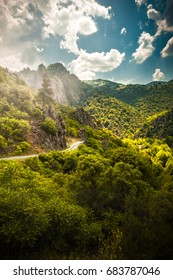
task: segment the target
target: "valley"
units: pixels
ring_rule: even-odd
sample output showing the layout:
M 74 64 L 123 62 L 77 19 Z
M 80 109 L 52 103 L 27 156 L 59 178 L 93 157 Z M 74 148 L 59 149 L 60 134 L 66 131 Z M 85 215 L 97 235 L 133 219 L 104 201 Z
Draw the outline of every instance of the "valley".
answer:
M 131 259 L 173 259 L 173 222 L 172 218 L 173 208 L 173 80 L 162 83 L 156 82 L 145 85 L 132 84 L 127 85 L 99 79 L 85 82 L 80 80 L 74 75 L 69 73 L 61 63 L 57 63 L 47 66 L 41 65 L 34 71 L 28 68 L 15 73 L 0 67 L 0 158 L 9 160 L 0 160 L 0 235 L 1 259 Z M 10 160 L 13 156 L 16 160 Z

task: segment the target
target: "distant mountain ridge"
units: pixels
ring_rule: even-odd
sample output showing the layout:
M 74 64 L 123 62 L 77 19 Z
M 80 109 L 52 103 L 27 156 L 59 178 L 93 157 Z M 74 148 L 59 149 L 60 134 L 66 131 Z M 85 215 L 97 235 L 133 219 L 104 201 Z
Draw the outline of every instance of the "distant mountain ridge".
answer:
M 152 85 L 164 84 L 168 82 L 164 81 L 153 81 L 151 82 L 146 84 L 147 86 Z
M 97 93 L 101 93 L 107 95 L 105 96 L 110 96 L 116 98 L 122 102 L 133 106 L 138 107 L 138 103 L 142 103 L 144 97 L 146 100 L 148 95 L 150 98 L 152 94 L 162 94 L 171 95 L 172 99 L 172 104 L 169 101 L 169 105 L 170 104 L 173 105 L 173 79 L 168 82 L 152 82 L 146 85 L 136 84 L 132 84 L 126 85 L 105 80 L 97 79 L 99 80 L 95 80 L 87 82 L 88 84 L 94 88 Z M 163 109 L 167 109 L 169 108 L 165 108 Z
M 141 128 L 145 123 L 148 117 L 160 114 L 165 111 L 172 110 L 173 106 L 173 80 L 163 83 L 154 83 L 147 85 L 138 85 L 140 84 L 132 85 L 125 85 L 116 83 L 109 81 L 98 79 L 100 80 L 88 81 L 89 85 L 92 85 L 95 90 L 94 96 L 87 98 L 86 103 L 86 109 L 100 121 L 103 126 L 108 128 L 112 130 L 119 136 L 126 136 L 135 133 L 135 130 Z M 166 122 L 162 121 L 162 124 L 165 128 L 162 129 L 164 132 L 166 128 Z M 141 135 L 144 135 L 143 130 L 142 130 Z M 158 130 L 162 128 L 159 125 Z M 158 133 L 159 137 L 160 137 L 159 131 Z M 151 136 L 153 133 L 151 131 Z M 149 127 L 150 130 L 150 124 Z

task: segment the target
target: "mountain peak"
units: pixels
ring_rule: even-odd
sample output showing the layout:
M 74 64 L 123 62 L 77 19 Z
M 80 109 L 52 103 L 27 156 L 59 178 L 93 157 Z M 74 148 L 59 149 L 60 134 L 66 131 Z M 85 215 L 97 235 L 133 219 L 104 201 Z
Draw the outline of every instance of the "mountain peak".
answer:
M 51 75 L 56 75 L 65 74 L 69 73 L 65 67 L 64 68 L 63 64 L 59 63 L 54 63 L 56 64 L 50 64 L 47 68 L 47 72 Z
M 18 72 L 18 76 L 22 79 L 30 86 L 36 89 L 38 89 L 41 87 L 45 74 L 49 77 L 52 89 L 54 93 L 54 99 L 59 102 L 59 103 L 68 105 L 72 104 L 76 104 L 77 101 L 83 96 L 84 96 L 83 84 L 74 74 L 70 74 L 68 70 L 60 63 L 58 62 L 54 64 L 50 64 L 47 68 L 42 64 L 39 65 L 37 70 L 32 71 L 28 68 Z
M 44 64 L 41 64 L 39 65 L 37 70 L 40 71 L 46 70 L 46 68 Z

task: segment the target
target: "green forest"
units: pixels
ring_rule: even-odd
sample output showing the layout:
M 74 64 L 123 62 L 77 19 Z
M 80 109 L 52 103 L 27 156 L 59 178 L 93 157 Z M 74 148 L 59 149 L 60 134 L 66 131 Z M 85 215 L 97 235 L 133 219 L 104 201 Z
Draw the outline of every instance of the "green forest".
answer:
M 83 94 L 81 101 L 73 107 L 57 103 L 54 99 L 51 84 L 51 77 L 45 76 L 39 90 L 31 88 L 15 74 L 11 74 L 7 69 L 0 68 L 0 223 L 0 259 L 75 259 L 117 260 L 126 259 L 130 260 L 137 259 L 173 259 L 173 120 L 173 81 L 159 85 L 139 86 L 135 85 L 123 86 L 100 80 L 92 86 L 90 81 L 86 93 L 92 88 L 91 93 L 84 99 Z M 38 155 L 26 159 L 6 160 L 9 156 L 32 155 Z M 79 140 L 84 142 L 76 149 L 68 151 L 69 144 Z

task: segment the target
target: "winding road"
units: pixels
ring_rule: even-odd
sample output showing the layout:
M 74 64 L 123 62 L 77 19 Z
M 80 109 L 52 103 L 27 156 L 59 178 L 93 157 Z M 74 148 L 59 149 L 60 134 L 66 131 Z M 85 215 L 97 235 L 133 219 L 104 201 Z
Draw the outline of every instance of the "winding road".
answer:
M 5 160 L 18 160 L 25 159 L 33 157 L 36 157 L 40 155 L 41 154 L 34 154 L 30 155 L 16 156 L 15 156 L 4 158 L 0 158 L 0 161 Z M 77 149 L 79 145 L 83 144 L 85 142 L 83 141 L 78 141 L 72 144 L 71 145 L 70 147 L 66 149 L 61 151 L 62 152 L 71 151 Z

